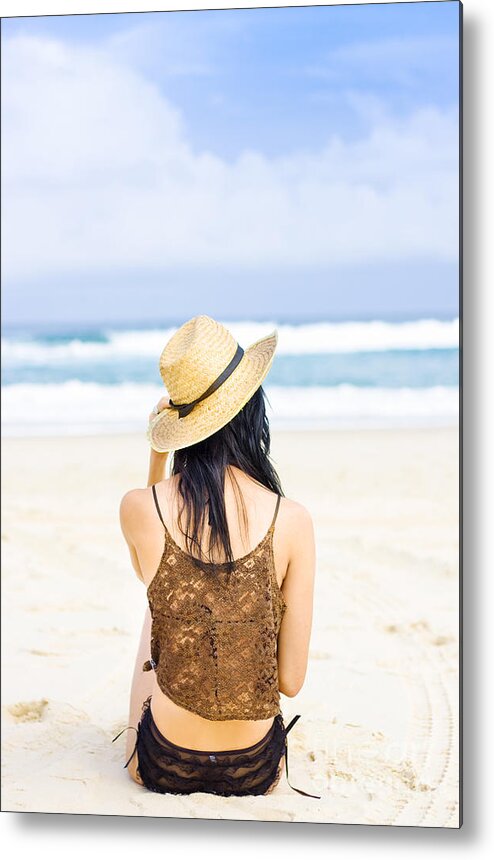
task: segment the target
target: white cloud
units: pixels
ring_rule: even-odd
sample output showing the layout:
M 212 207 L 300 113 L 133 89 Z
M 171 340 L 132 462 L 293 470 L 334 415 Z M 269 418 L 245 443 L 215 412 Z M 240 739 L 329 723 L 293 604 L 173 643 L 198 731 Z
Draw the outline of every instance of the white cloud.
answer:
M 17 37 L 5 41 L 3 51 L 3 274 L 14 280 L 79 268 L 210 266 L 298 266 L 430 256 L 443 260 L 457 259 L 458 115 L 427 107 L 402 120 L 379 115 L 367 138 L 348 143 L 333 135 L 322 151 L 270 158 L 256 151 L 243 151 L 232 164 L 209 152 L 196 153 L 187 139 L 180 112 L 144 77 L 104 50 L 70 46 L 38 38 Z

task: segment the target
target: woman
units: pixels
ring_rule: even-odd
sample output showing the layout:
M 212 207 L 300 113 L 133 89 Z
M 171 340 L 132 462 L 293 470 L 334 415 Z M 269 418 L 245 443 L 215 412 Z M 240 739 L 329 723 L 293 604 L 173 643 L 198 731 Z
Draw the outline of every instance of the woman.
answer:
M 137 727 L 137 740 L 129 734 L 126 765 L 133 780 L 155 792 L 185 794 L 200 791 L 224 795 L 268 794 L 279 782 L 284 759 L 288 773 L 286 735 L 298 716 L 285 728 L 280 706 L 280 692 L 292 698 L 300 691 L 306 674 L 311 627 L 315 565 L 314 533 L 310 515 L 302 505 L 285 497 L 269 455 L 270 437 L 262 383 L 271 366 L 277 342 L 277 331 L 243 350 L 224 326 L 206 316 L 197 316 L 183 325 L 168 342 L 160 358 L 160 372 L 167 391 L 150 415 L 147 434 L 151 447 L 148 487 L 125 493 L 120 506 L 121 525 L 136 573 L 147 589 L 148 604 L 132 684 L 129 727 Z M 174 451 L 169 477 L 164 476 L 169 452 Z

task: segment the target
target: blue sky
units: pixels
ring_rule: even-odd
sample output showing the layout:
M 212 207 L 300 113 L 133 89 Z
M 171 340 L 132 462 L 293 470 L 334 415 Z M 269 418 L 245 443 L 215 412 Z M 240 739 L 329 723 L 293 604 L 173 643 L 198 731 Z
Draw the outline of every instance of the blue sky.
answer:
M 60 320 L 164 321 L 203 312 L 231 317 L 328 318 L 458 313 L 458 2 L 433 2 L 321 7 L 50 17 L 2 20 L 4 231 L 3 306 L 5 322 Z

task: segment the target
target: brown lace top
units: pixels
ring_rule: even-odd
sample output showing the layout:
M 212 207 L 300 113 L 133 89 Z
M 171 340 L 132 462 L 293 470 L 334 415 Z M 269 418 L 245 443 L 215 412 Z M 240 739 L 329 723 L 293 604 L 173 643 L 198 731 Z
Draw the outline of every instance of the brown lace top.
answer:
M 143 670 L 155 669 L 159 688 L 177 704 L 203 717 L 213 720 L 262 720 L 280 713 L 277 658 L 277 638 L 286 604 L 275 575 L 273 547 L 273 536 L 280 500 L 278 496 L 272 522 L 265 536 L 253 550 L 235 562 L 234 571 L 228 575 L 226 563 L 221 563 L 200 569 L 189 555 L 174 541 L 163 520 L 154 484 L 152 488 L 158 514 L 165 530 L 165 548 L 157 571 L 148 588 L 147 593 L 152 618 L 151 659 L 144 664 Z

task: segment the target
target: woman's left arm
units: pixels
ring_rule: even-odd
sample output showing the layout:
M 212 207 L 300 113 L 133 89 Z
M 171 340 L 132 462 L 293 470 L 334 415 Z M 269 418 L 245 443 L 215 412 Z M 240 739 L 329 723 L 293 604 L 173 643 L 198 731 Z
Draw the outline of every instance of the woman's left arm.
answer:
M 166 470 L 166 465 L 169 452 L 160 453 L 155 451 L 153 448 L 150 452 L 150 457 L 147 488 L 154 484 L 159 482 L 165 478 Z

